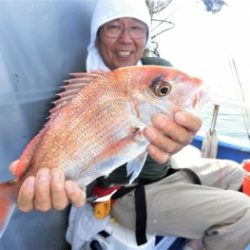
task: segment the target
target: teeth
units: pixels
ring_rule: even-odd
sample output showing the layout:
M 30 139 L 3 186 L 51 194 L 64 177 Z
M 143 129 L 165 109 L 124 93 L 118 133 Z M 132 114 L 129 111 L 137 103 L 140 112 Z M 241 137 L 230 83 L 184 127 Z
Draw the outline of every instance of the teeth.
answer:
M 122 57 L 126 57 L 130 55 L 132 53 L 128 51 L 120 51 L 119 50 L 118 55 Z

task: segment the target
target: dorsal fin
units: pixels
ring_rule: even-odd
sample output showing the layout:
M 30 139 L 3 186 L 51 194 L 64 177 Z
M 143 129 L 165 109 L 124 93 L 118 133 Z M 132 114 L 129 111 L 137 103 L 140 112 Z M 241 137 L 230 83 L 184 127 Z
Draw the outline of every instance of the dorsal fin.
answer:
M 94 72 L 87 73 L 81 72 L 71 73 L 69 74 L 75 78 L 70 79 L 63 81 L 67 84 L 61 87 L 65 90 L 55 95 L 59 97 L 60 98 L 53 102 L 54 106 L 50 111 L 50 115 L 47 119 L 52 119 L 57 116 L 58 112 L 64 107 L 68 105 L 73 98 L 87 85 L 97 78 L 101 76 L 105 72 L 101 71 L 92 71 Z

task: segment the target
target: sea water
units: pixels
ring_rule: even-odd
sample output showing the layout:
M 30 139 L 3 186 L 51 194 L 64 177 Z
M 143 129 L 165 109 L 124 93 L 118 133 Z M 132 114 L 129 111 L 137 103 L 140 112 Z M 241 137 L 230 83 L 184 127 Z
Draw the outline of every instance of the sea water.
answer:
M 245 112 L 241 110 L 231 109 L 229 108 L 219 107 L 219 111 L 217 117 L 215 127 L 215 132 L 219 140 L 225 140 L 225 137 L 229 141 L 236 142 L 242 146 L 250 148 L 250 128 L 248 122 L 249 118 Z M 199 132 L 200 134 L 204 135 L 211 129 L 212 119 L 214 114 L 213 111 L 213 106 L 210 106 L 203 111 L 199 113 L 199 116 L 202 120 L 202 126 Z

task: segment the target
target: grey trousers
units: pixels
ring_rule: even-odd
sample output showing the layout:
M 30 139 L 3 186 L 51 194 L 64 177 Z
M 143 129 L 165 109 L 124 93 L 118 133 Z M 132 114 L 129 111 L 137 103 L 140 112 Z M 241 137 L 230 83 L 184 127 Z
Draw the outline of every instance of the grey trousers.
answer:
M 200 178 L 202 185 L 197 185 L 192 183 L 192 179 L 184 172 L 180 171 L 157 182 L 145 186 L 145 190 L 147 203 L 147 233 L 151 233 L 159 235 L 174 235 L 191 239 L 202 239 L 205 249 L 210 250 L 243 250 L 250 242 L 250 197 L 242 193 L 235 191 L 239 189 L 241 185 L 243 177 L 243 170 L 236 162 L 229 161 L 211 160 L 201 159 L 200 162 L 191 168 Z M 134 190 L 117 201 L 112 209 L 112 216 L 122 225 L 131 229 L 135 230 L 135 215 Z

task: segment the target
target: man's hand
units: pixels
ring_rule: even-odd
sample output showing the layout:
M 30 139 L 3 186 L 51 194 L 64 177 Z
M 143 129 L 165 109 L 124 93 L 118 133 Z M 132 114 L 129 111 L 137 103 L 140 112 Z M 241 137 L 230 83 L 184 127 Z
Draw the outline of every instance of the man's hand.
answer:
M 200 119 L 196 116 L 189 112 L 185 111 L 179 111 L 174 114 L 173 119 L 163 114 L 158 114 L 152 118 L 152 126 L 145 129 L 144 133 L 147 139 L 151 142 L 148 147 L 148 152 L 151 157 L 155 160 L 160 163 L 164 163 L 168 160 L 170 156 L 182 149 L 185 146 L 191 142 L 193 138 L 200 128 L 202 123 Z
M 79 186 L 73 182 L 65 180 L 63 171 L 59 168 L 55 168 L 51 170 L 46 168 L 42 168 L 37 172 L 36 176 L 30 176 L 25 180 L 20 189 L 19 194 L 17 200 L 17 204 L 20 210 L 24 212 L 28 212 L 34 208 L 40 211 L 47 211 L 52 208 L 57 210 L 61 210 L 65 208 L 71 202 L 73 206 L 78 207 L 82 206 L 85 202 L 86 197 L 85 194 L 85 190 L 81 190 Z M 11 172 L 15 175 L 16 170 L 16 166 L 18 161 L 14 161 L 9 167 Z

